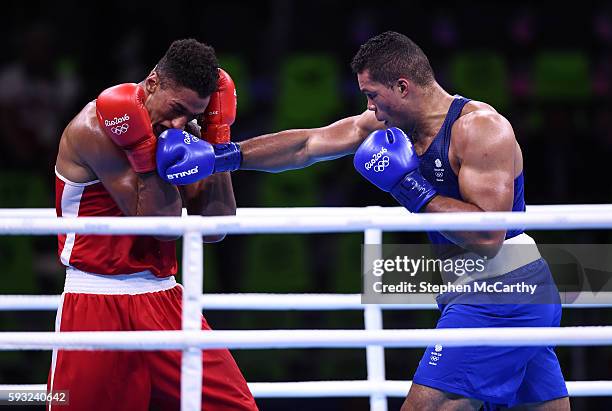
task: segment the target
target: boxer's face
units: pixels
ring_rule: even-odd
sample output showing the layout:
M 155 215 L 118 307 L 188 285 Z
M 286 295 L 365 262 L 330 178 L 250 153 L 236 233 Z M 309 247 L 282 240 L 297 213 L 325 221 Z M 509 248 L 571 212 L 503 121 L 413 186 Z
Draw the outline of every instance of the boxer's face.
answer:
M 145 103 L 151 119 L 154 133 L 158 136 L 166 129 L 173 128 L 184 129 L 186 124 L 203 113 L 209 102 L 211 97 L 201 98 L 196 91 L 177 85 L 170 81 L 160 84 L 158 78 L 156 83 L 148 84 L 146 86 L 149 93 Z
M 403 92 L 396 85 L 389 87 L 371 79 L 367 69 L 357 75 L 360 88 L 367 98 L 367 109 L 373 111 L 378 121 L 384 122 L 387 127 L 406 127 L 409 121 L 401 109 L 404 103 Z

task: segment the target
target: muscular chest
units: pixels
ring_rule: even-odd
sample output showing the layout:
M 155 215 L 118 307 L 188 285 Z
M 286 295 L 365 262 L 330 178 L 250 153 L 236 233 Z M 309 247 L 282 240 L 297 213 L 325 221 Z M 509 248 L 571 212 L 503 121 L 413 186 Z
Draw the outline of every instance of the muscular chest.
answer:
M 432 162 L 431 166 L 437 169 L 441 169 L 445 166 L 451 170 L 443 170 L 445 171 L 451 171 L 456 175 L 458 175 L 461 165 L 461 157 L 459 154 L 457 145 L 451 137 L 450 141 L 446 144 L 439 138 L 432 138 L 427 141 L 419 141 L 414 143 L 414 147 L 415 151 L 420 158 L 422 162 Z

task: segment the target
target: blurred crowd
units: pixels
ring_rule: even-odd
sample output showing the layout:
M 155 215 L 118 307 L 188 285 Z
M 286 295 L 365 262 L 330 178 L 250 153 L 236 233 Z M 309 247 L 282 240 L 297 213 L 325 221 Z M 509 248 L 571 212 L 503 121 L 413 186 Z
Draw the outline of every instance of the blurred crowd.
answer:
M 283 129 L 317 127 L 366 109 L 348 62 L 364 40 L 387 29 L 409 35 L 428 54 L 438 81 L 447 91 L 490 103 L 511 122 L 524 154 L 527 204 L 612 203 L 612 184 L 607 184 L 608 160 L 612 155 L 612 7 L 590 3 L 568 9 L 514 3 L 473 8 L 443 7 L 424 2 L 392 3 L 379 7 L 356 2 L 268 0 L 247 6 L 232 0 L 220 3 L 176 2 L 165 8 L 137 2 L 94 3 L 85 8 L 71 1 L 34 5 L 10 3 L 0 31 L 5 44 L 0 71 L 0 208 L 52 207 L 54 203 L 54 163 L 61 131 L 82 106 L 111 84 L 142 81 L 173 40 L 191 36 L 214 46 L 224 68 L 234 77 L 238 91 L 238 118 L 232 130 L 235 141 Z M 231 236 L 222 243 L 206 247 L 205 289 L 209 292 L 360 292 L 360 234 L 338 235 Z M 251 172 L 235 172 L 233 179 L 238 207 L 341 206 L 394 205 L 393 199 L 363 181 L 346 158 L 279 175 Z M 307 357 L 303 351 L 286 350 L 267 352 L 234 352 L 248 381 L 365 378 L 365 354 L 360 350 L 310 350 Z M 3 293 L 60 294 L 64 277 L 55 256 L 55 240 L 50 237 L 5 237 L 0 237 L 0 269 L 5 277 Z M 214 328 L 362 328 L 361 313 L 254 313 L 207 314 Z M 559 352 L 567 379 L 612 379 L 612 353 L 604 347 L 590 351 L 578 348 Z M 42 383 L 46 378 L 49 353 L 0 353 L 0 383 Z M 0 315 L 1 330 L 53 329 L 53 313 L 4 314 Z M 388 379 L 410 379 L 421 350 L 388 350 Z M 612 236 L 607 231 L 580 231 L 569 233 L 542 232 L 535 235 L 538 241 L 610 243 Z M 384 315 L 387 328 L 433 327 L 436 313 L 394 312 Z M 311 400 L 289 408 L 346 409 L 367 409 L 367 400 Z M 565 324 L 601 325 L 612 319 L 609 313 L 591 310 L 566 314 Z M 423 234 L 385 234 L 385 242 L 423 242 Z M 596 409 L 602 400 L 574 400 L 574 407 Z M 285 400 L 268 400 L 262 409 L 288 409 Z

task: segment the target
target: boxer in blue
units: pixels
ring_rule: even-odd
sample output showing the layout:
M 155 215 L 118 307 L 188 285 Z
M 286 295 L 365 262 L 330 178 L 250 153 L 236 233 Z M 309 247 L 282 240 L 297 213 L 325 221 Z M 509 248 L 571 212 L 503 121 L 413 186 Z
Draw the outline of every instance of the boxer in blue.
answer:
M 427 57 L 417 45 L 401 33 L 387 32 L 370 39 L 360 49 L 351 63 L 361 90 L 367 96 L 367 110 L 362 114 L 340 120 L 328 126 L 314 129 L 289 130 L 258 137 L 240 143 L 208 146 L 186 160 L 190 169 L 202 170 L 189 178 L 201 178 L 212 172 L 240 169 L 262 170 L 274 172 L 305 167 L 311 164 L 355 153 L 354 164 L 358 172 L 379 188 L 386 191 L 411 212 L 452 212 L 525 211 L 522 153 L 509 122 L 490 105 L 447 93 L 436 81 Z M 492 409 L 569 410 L 570 406 L 563 376 L 553 347 L 447 347 L 436 345 L 427 348 L 414 377 L 413 384 L 401 410 L 465 410 Z M 530 250 L 508 264 L 497 264 L 496 280 L 506 285 L 520 280 L 539 285 L 542 293 L 549 292 L 546 301 L 496 304 L 464 303 L 460 296 L 446 296 L 437 328 L 559 326 L 561 310 L 548 266 L 540 257 L 533 240 L 521 230 L 496 230 L 492 231 L 430 232 L 431 243 L 455 247 L 489 258 L 489 262 L 502 260 L 506 244 L 524 244 Z M 159 145 L 182 145 L 183 137 L 177 134 L 176 138 L 168 138 Z

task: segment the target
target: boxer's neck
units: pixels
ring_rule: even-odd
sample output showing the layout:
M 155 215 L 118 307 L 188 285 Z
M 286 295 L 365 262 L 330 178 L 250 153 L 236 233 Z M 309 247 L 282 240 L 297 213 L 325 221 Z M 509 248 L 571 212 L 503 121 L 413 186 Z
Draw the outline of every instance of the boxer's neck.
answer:
M 448 93 L 435 81 L 430 87 L 423 89 L 418 98 L 416 105 L 418 108 L 414 127 L 411 132 L 414 142 L 420 146 L 429 146 L 429 144 L 437 135 L 443 123 L 454 97 Z

